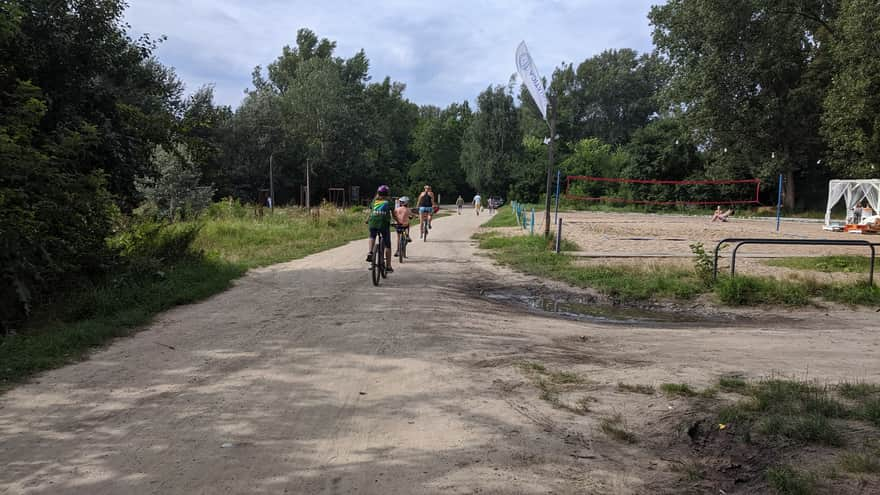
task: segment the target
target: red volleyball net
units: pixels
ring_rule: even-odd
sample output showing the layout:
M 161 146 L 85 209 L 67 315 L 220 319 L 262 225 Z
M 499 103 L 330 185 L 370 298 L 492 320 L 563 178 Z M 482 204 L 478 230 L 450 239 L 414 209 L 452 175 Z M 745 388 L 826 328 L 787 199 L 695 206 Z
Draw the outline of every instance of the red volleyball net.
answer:
M 565 199 L 574 200 L 628 204 L 659 205 L 735 205 L 760 204 L 759 198 L 761 183 L 760 179 L 722 180 L 655 180 L 593 177 L 585 176 L 566 176 Z

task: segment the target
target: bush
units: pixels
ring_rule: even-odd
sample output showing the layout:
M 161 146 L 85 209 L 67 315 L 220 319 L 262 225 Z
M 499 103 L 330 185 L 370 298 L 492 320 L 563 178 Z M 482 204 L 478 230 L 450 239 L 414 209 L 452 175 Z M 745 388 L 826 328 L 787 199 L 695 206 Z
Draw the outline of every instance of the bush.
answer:
M 191 257 L 194 254 L 191 247 L 202 227 L 198 224 L 192 224 L 170 225 L 165 223 L 143 222 L 134 225 L 110 239 L 108 243 L 113 250 L 119 254 L 124 261 L 135 265 L 161 263 L 167 264 Z
M 244 219 L 248 214 L 249 209 L 237 199 L 231 197 L 227 197 L 217 202 L 212 204 L 207 208 L 206 213 L 207 217 L 214 220 L 231 218 L 238 219 Z
M 67 286 L 74 280 L 103 272 L 110 258 L 104 242 L 118 216 L 118 211 L 105 187 L 104 177 L 99 174 L 79 175 L 64 173 L 45 162 L 27 162 L 5 163 L 0 178 L 0 284 L 0 328 L 8 329 L 27 318 L 34 304 L 52 297 L 54 292 Z

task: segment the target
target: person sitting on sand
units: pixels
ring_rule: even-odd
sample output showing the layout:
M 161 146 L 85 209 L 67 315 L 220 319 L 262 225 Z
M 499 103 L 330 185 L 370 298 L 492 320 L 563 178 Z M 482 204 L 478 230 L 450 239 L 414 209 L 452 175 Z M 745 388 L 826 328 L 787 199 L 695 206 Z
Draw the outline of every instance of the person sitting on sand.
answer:
M 717 221 L 728 222 L 728 217 L 734 214 L 734 209 L 729 209 L 722 212 L 721 208 L 722 207 L 718 206 L 715 211 L 712 218 L 712 222 Z

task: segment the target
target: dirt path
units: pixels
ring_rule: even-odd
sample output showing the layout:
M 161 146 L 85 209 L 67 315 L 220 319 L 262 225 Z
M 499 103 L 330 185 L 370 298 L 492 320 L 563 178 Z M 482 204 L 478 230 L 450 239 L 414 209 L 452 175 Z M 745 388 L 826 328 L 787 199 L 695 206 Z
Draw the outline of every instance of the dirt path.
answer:
M 470 236 L 486 218 L 469 212 L 436 220 L 429 242 L 413 244 L 410 259 L 376 289 L 369 282 L 363 241 L 297 261 L 252 272 L 228 291 L 199 304 L 178 308 L 159 317 L 149 329 L 94 354 L 89 361 L 53 371 L 0 397 L 0 493 L 165 494 L 232 493 L 639 493 L 641 487 L 673 475 L 663 460 L 606 438 L 597 430 L 598 416 L 579 416 L 548 405 L 516 364 L 526 360 L 587 375 L 595 387 L 598 414 L 619 412 L 634 422 L 652 407 L 665 412 L 676 404 L 658 396 L 635 403 L 612 389 L 620 381 L 655 384 L 665 380 L 705 384 L 721 373 L 736 371 L 752 377 L 774 372 L 838 379 L 880 380 L 880 342 L 877 313 L 825 314 L 819 311 L 795 313 L 753 324 L 728 324 L 708 328 L 595 324 L 548 318 L 475 297 L 473 288 L 485 283 L 527 286 L 536 281 L 507 271 L 476 255 Z M 407 301 L 406 312 L 394 309 L 399 300 Z

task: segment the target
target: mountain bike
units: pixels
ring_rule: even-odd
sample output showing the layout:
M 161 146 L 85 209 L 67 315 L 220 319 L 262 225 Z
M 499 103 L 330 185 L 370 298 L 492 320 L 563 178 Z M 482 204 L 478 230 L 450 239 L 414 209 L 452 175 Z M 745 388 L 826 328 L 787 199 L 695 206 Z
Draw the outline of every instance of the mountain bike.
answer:
M 409 226 L 404 227 L 396 226 L 396 228 L 398 235 L 398 246 L 397 253 L 399 258 L 399 262 L 402 263 L 406 257 L 406 247 L 408 243 Z
M 384 234 L 381 230 L 376 237 L 370 269 L 372 281 L 373 285 L 378 286 L 381 278 L 387 278 L 386 264 L 385 259 L 385 245 Z

